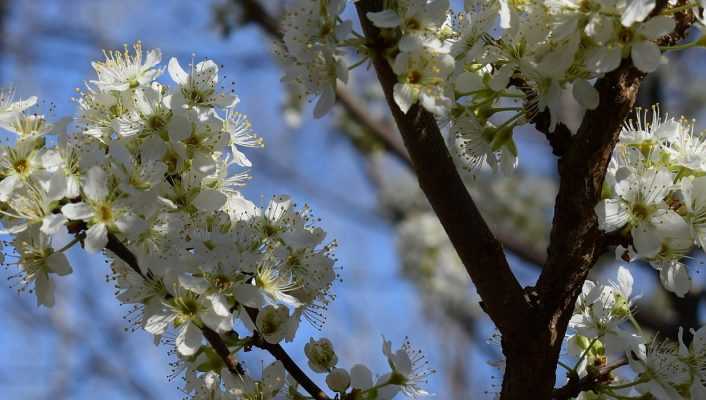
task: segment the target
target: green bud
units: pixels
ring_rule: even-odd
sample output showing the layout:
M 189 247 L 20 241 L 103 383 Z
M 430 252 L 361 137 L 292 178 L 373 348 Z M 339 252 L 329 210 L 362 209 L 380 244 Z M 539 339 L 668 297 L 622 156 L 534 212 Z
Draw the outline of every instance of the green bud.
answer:
M 625 297 L 620 294 L 615 294 L 615 303 L 612 310 L 616 316 L 624 317 L 628 317 L 631 313 L 630 307 L 628 301 Z

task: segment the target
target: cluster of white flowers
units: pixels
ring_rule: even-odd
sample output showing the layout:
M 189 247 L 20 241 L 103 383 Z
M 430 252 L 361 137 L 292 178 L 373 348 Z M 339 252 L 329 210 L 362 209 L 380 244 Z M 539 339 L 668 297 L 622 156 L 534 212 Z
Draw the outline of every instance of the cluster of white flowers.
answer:
M 595 209 L 601 229 L 625 240 L 627 244 L 617 246 L 616 256 L 627 261 L 646 260 L 659 272 L 664 287 L 682 297 L 691 289 L 690 277 L 683 259 L 696 247 L 706 250 L 706 157 L 706 139 L 703 134 L 694 132 L 693 122 L 660 115 L 658 107 L 654 107 L 651 111 L 638 110 L 637 121 L 625 123 L 609 166 L 603 190 L 603 199 Z
M 211 60 L 191 63 L 186 71 L 174 57 L 166 69 L 173 84 L 157 82 L 163 73 L 160 50 L 149 50 L 144 58 L 140 42 L 133 49 L 105 53 L 105 61 L 92 63 L 98 79 L 88 82 L 76 100 L 79 108 L 76 132 L 71 133 L 64 122 L 52 125 L 42 115 L 26 113 L 37 98 L 15 101 L 10 90 L 0 95 L 0 125 L 15 134 L 13 144 L 0 147 L 0 219 L 4 234 L 12 235 L 5 248 L 5 265 L 17 271 L 13 276 L 20 290 L 35 291 L 39 305 L 51 306 L 54 302 L 54 280 L 73 271 L 64 252 L 79 243 L 89 252 L 103 252 L 109 257 L 117 296 L 122 303 L 131 304 L 130 322 L 155 336 L 155 342 L 171 345 L 177 358 L 175 374 L 185 374 L 185 392 L 195 399 L 270 399 L 280 395 L 301 398 L 292 380 L 285 391 L 286 372 L 279 360 L 264 369 L 260 381 L 249 377 L 241 364 L 236 371 L 220 357 L 208 336 L 217 335 L 232 355 L 260 340 L 273 344 L 293 340 L 302 318 L 319 327 L 323 324 L 328 303 L 332 300 L 331 287 L 337 278 L 334 255 L 335 242 L 325 243 L 325 231 L 313 225 L 309 207 L 297 207 L 287 195 L 274 196 L 264 210 L 242 196 L 238 189 L 247 182 L 250 163 L 241 148 L 263 146 L 245 116 L 235 110 L 239 98 L 221 88 L 218 65 Z M 399 390 L 411 395 L 421 394 L 419 370 L 410 368 L 418 359 L 390 353 L 387 341 L 385 354 L 391 358 L 392 374 L 369 386 L 361 367 L 354 376 L 362 377 L 352 387 L 366 392 L 386 390 L 390 395 L 369 398 L 391 399 Z M 322 342 L 307 349 L 314 371 L 328 370 L 322 364 Z M 343 393 L 340 371 L 329 378 L 332 389 Z M 252 335 L 240 337 L 233 327 L 241 323 Z
M 304 93 L 319 97 L 313 114 L 318 117 L 325 115 L 335 104 L 337 79 L 345 83 L 348 78 L 348 67 L 338 46 L 349 41 L 352 30 L 351 20 L 343 21 L 339 17 L 347 4 L 346 0 L 296 0 L 284 17 L 283 26 L 285 48 L 281 50 L 285 73 L 284 81 L 298 88 Z
M 552 131 L 562 117 L 561 108 L 567 98 L 573 98 L 580 109 L 595 109 L 599 102 L 599 94 L 592 84 L 596 79 L 618 68 L 626 58 L 642 72 L 653 72 L 663 60 L 662 51 L 700 45 L 700 39 L 687 46 L 660 47 L 659 40 L 675 30 L 674 14 L 679 11 L 691 11 L 701 18 L 697 3 L 677 6 L 677 2 L 672 0 L 667 8 L 655 15 L 656 2 L 641 0 L 535 0 L 523 1 L 466 0 L 462 11 L 452 10 L 449 0 L 392 0 L 384 2 L 385 10 L 367 13 L 366 18 L 381 31 L 381 36 L 390 47 L 383 52 L 398 80 L 394 87 L 394 100 L 405 114 L 416 103 L 444 121 L 450 121 L 449 128 L 469 168 L 487 165 L 495 169 L 509 170 L 517 165 L 517 151 L 513 136 L 516 127 L 532 122 L 537 113 L 548 110 Z M 351 29 L 352 23 L 339 17 L 345 5 L 344 1 L 302 0 L 295 2 L 284 23 L 286 81 L 302 83 L 306 93 L 321 95 L 314 114 L 319 117 L 334 104 L 336 79 L 345 82 L 347 77 L 343 49 L 347 47 L 366 57 L 371 53 L 362 37 Z
M 390 341 L 383 339 L 383 345 L 382 350 L 387 359 L 391 371 L 374 379 L 372 373 L 369 368 L 361 364 L 356 364 L 348 370 L 336 367 L 338 360 L 331 343 L 328 339 L 312 340 L 305 346 L 305 352 L 312 370 L 319 373 L 326 373 L 326 382 L 330 389 L 339 394 L 341 399 L 367 399 L 388 400 L 394 398 L 398 393 L 402 393 L 408 397 L 413 399 L 430 395 L 421 386 L 426 383 L 426 378 L 435 371 L 428 367 L 428 362 L 419 350 L 415 350 L 407 340 L 398 350 L 393 352 Z
M 619 267 L 616 281 L 601 285 L 587 280 L 577 301 L 569 326 L 574 333 L 568 337 L 567 346 L 568 354 L 578 359 L 573 367 L 565 365 L 569 372 L 569 376 L 584 377 L 590 376 L 596 378 L 597 386 L 583 393 L 577 399 L 586 400 L 637 398 L 651 398 L 662 400 L 702 399 L 706 394 L 706 327 L 692 332 L 691 344 L 685 345 L 683 328 L 679 332 L 678 341 L 670 342 L 644 336 L 640 327 L 633 317 L 633 277 L 627 269 Z M 629 378 L 620 377 L 612 372 L 624 366 L 630 369 Z M 616 356 L 614 363 L 608 360 Z

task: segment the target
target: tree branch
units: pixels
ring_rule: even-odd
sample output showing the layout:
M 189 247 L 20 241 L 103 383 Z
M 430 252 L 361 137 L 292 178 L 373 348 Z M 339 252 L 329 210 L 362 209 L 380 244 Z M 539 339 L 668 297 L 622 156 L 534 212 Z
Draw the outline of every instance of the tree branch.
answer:
M 399 108 L 393 99 L 393 87 L 397 79 L 383 54 L 388 45 L 381 37 L 377 28 L 373 26 L 367 18 L 365 13 L 382 10 L 382 0 L 362 0 L 355 3 L 368 44 L 372 60 L 387 101 L 410 156 L 421 187 L 463 262 L 480 295 L 484 309 L 502 332 L 507 333 L 517 330 L 528 309 L 522 289 L 509 267 L 502 248 L 483 219 L 459 175 L 433 116 L 418 105 L 413 106 L 405 115 Z
M 602 384 L 609 383 L 612 377 L 611 376 L 612 371 L 628 364 L 628 360 L 624 358 L 610 365 L 605 366 L 595 373 L 590 373 L 582 378 L 578 378 L 578 375 L 572 376 L 567 383 L 563 386 L 554 390 L 552 397 L 553 400 L 568 400 L 577 397 L 581 392 L 595 389 Z

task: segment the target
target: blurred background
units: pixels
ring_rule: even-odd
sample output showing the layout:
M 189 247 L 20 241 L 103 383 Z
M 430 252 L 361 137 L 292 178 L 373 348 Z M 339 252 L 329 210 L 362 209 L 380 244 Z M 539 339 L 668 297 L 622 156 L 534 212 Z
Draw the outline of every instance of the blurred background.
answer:
M 495 367 L 502 357 L 493 326 L 481 310 L 474 289 L 446 236 L 420 193 L 371 71 L 359 67 L 348 86 L 338 91 L 343 104 L 322 120 L 313 120 L 311 105 L 280 83 L 282 71 L 272 51 L 285 2 L 268 0 L 156 1 L 122 0 L 23 1 L 0 0 L 0 84 L 16 87 L 19 97 L 39 96 L 38 111 L 55 120 L 75 113 L 74 90 L 94 76 L 89 62 L 102 58 L 101 49 L 114 49 L 141 39 L 145 48 L 161 48 L 164 63 L 174 55 L 183 63 L 208 57 L 221 64 L 224 84 L 234 83 L 241 100 L 238 110 L 247 114 L 267 147 L 249 151 L 254 178 L 244 191 L 250 199 L 264 205 L 272 194 L 287 193 L 312 207 L 331 239 L 337 239 L 341 281 L 335 288 L 336 297 L 322 331 L 306 326 L 295 341 L 284 346 L 301 365 L 306 365 L 302 347 L 310 335 L 330 337 L 339 355 L 339 365 L 348 368 L 360 362 L 385 372 L 381 334 L 398 346 L 407 336 L 438 372 L 430 377 L 429 386 L 439 399 L 491 399 L 500 383 L 501 371 Z M 71 254 L 75 273 L 59 282 L 56 307 L 37 309 L 33 295 L 15 293 L 9 282 L 0 291 L 0 399 L 124 399 L 180 399 L 179 378 L 170 381 L 170 358 L 165 347 L 155 347 L 145 332 L 130 332 L 124 317 L 128 310 L 115 300 L 103 258 L 78 251 Z M 515 135 L 520 144 L 520 168 L 513 177 L 496 177 L 482 172 L 466 176 L 468 187 L 507 250 L 511 264 L 523 285 L 533 284 L 544 257 L 556 188 L 555 159 L 543 137 L 529 128 Z M 661 330 L 663 337 L 674 337 L 678 326 L 699 327 L 703 317 L 704 279 L 700 255 L 689 261 L 695 289 L 683 300 L 667 295 L 657 283 L 656 273 L 647 266 L 634 264 L 629 267 L 636 276 L 640 321 L 646 329 Z M 699 76 L 704 58 L 697 50 L 675 56 L 644 84 L 640 101 L 644 105 L 660 102 L 664 111 L 699 118 L 706 101 L 704 82 Z M 610 254 L 593 272 L 599 279 L 615 278 L 615 265 Z M 254 352 L 246 355 L 248 366 L 256 372 L 268 355 Z M 567 115 L 579 124 L 580 115 Z M 13 272 L 1 271 L 3 279 Z

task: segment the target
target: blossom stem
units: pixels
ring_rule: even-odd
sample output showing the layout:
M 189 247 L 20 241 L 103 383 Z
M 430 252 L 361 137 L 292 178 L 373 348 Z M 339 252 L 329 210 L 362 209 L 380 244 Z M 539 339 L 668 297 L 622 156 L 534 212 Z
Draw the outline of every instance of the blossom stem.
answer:
M 55 252 L 60 253 L 62 253 L 67 250 L 74 246 L 75 244 L 79 242 L 85 238 L 85 233 L 82 232 L 74 237 L 71 241 L 60 249 Z
M 662 13 L 662 15 L 672 15 L 680 12 L 689 10 L 698 7 L 698 4 L 690 2 L 687 4 L 667 9 L 665 9 Z
M 575 369 L 566 364 L 560 360 L 558 361 L 558 365 L 559 365 L 565 369 L 569 372 L 575 372 Z
M 348 70 L 352 70 L 356 68 L 366 62 L 369 58 L 367 57 L 368 56 L 364 57 L 359 61 L 355 63 L 348 67 Z
M 690 48 L 697 47 L 702 43 L 702 39 L 701 38 L 687 43 L 677 45 L 667 46 L 660 46 L 660 50 L 664 51 L 668 51 L 685 50 Z
M 493 113 L 505 112 L 510 111 L 520 111 L 524 109 L 523 107 L 499 107 L 497 108 L 492 108 L 490 111 Z
M 580 357 L 577 361 L 573 369 L 571 370 L 575 371 L 587 355 L 588 353 L 592 348 L 594 344 L 598 341 L 598 337 L 592 339 L 588 346 L 582 353 Z
M 620 385 L 608 386 L 605 387 L 609 389 L 612 391 L 612 390 L 623 389 L 633 387 L 647 381 L 643 377 L 632 382 Z
M 635 328 L 638 333 L 641 337 L 644 337 L 643 331 L 642 330 L 638 322 L 637 322 L 632 314 L 632 312 L 630 312 L 628 318 L 631 323 Z

